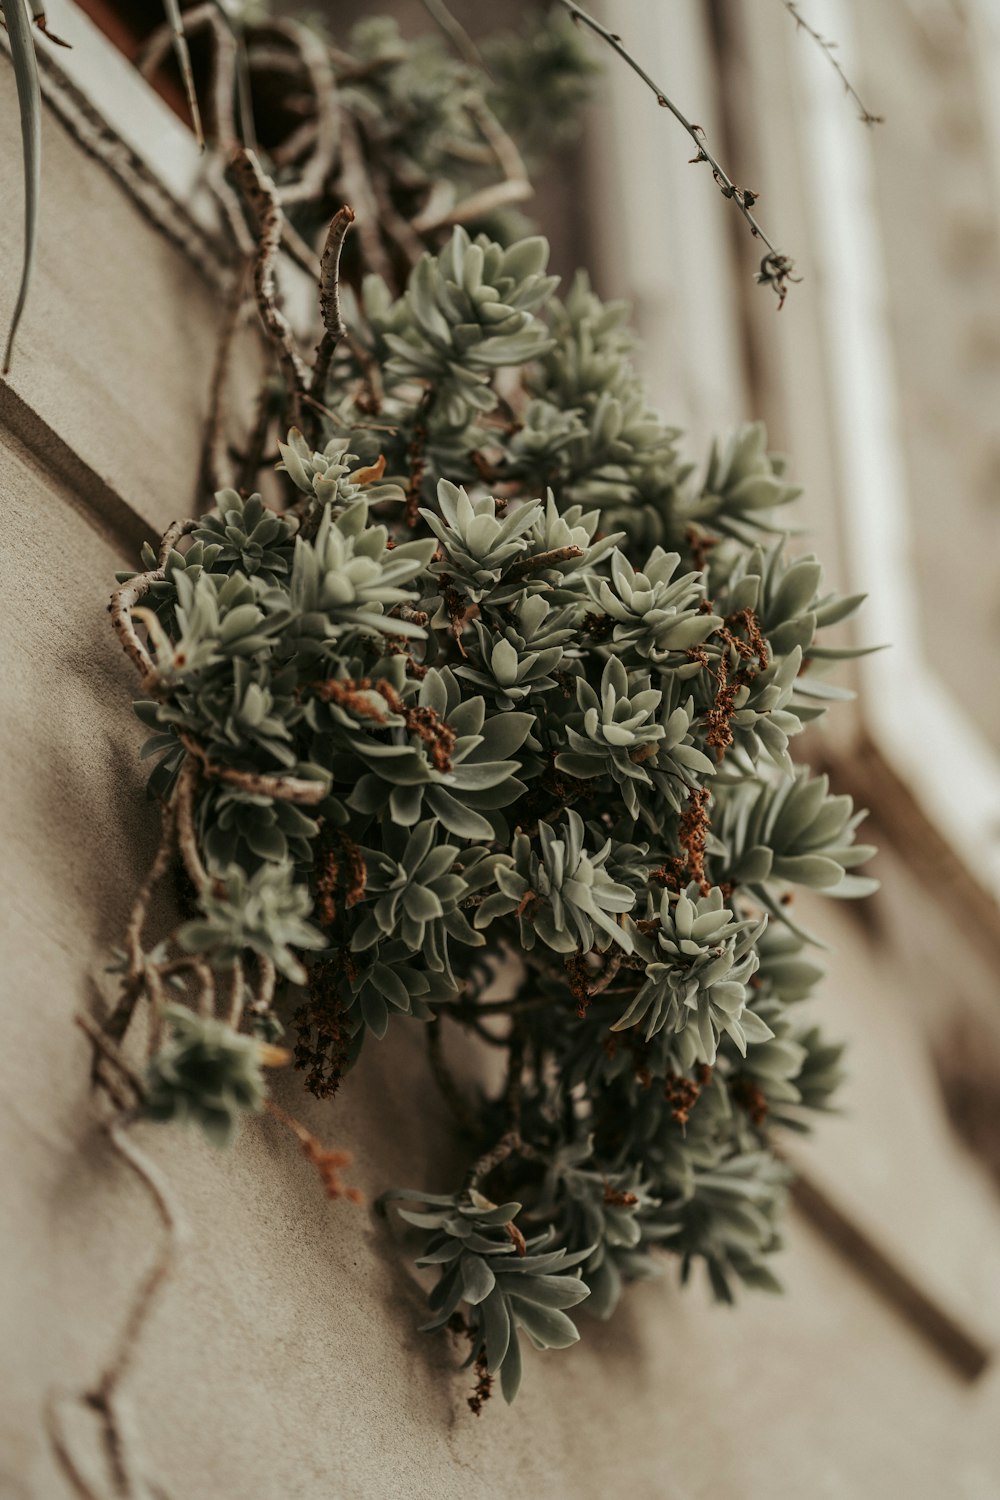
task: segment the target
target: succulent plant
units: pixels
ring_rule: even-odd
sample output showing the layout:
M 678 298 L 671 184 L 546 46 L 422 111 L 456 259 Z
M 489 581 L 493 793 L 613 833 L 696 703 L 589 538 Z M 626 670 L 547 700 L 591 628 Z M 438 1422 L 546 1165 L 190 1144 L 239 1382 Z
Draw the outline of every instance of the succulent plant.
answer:
M 440 254 L 423 256 L 413 271 L 404 299 L 386 312 L 377 324 L 391 356 L 385 368 L 390 381 L 427 381 L 433 391 L 435 404 L 452 428 L 464 425 L 475 412 L 492 411 L 497 399 L 489 378 L 497 368 L 526 363 L 541 354 L 552 342 L 548 329 L 536 315 L 554 291 L 558 278 L 544 276 L 549 245 L 537 236 L 505 249 L 481 236 L 472 241 L 464 229 L 458 227 Z
M 486 926 L 497 917 L 514 911 L 518 921 L 521 941 L 526 951 L 535 947 L 536 937 L 557 953 L 589 952 L 595 945 L 602 948 L 613 942 L 629 953 L 633 945 L 630 933 L 615 920 L 616 915 L 630 911 L 635 903 L 635 892 L 613 880 L 604 868 L 613 847 L 610 838 L 593 854 L 585 846 L 585 827 L 579 815 L 571 809 L 559 830 L 544 822 L 538 827 L 538 852 L 527 835 L 520 832 L 514 836 L 511 855 L 498 861 L 493 872 L 497 890 L 478 907 L 476 927 Z
M 854 897 L 875 889 L 856 869 L 874 851 L 855 841 L 861 813 L 789 757 L 788 742 L 844 693 L 825 674 L 856 647 L 825 644 L 821 633 L 861 604 L 826 592 L 817 560 L 790 550 L 779 521 L 796 494 L 757 424 L 716 442 L 701 472 L 651 402 L 635 366 L 626 306 L 601 301 L 583 276 L 558 301 L 544 240 L 511 236 L 510 206 L 476 196 L 499 112 L 510 122 L 512 59 L 575 96 L 585 79 L 576 34 L 564 24 L 500 46 L 493 85 L 434 43 L 405 43 L 393 23 L 367 19 L 342 48 L 327 49 L 344 128 L 385 209 L 344 242 L 343 305 L 306 384 L 285 342 L 264 394 L 258 447 L 283 411 L 277 475 L 257 477 L 254 444 L 209 513 L 142 552 L 141 573 L 121 575 L 112 618 L 141 674 L 151 791 L 165 806 L 157 879 L 179 858 L 179 921 L 147 950 L 142 941 L 152 884 L 141 895 L 118 969 L 125 987 L 108 1027 L 127 1031 L 138 996 L 176 1001 L 146 1077 L 144 1108 L 157 1119 L 192 1118 L 220 1140 L 264 1100 L 261 1041 L 289 1020 L 295 1064 L 321 1099 L 391 1027 L 426 1024 L 434 1075 L 478 1159 L 453 1194 L 388 1193 L 425 1241 L 417 1264 L 436 1275 L 429 1327 L 461 1326 L 477 1373 L 476 1411 L 496 1375 L 509 1401 L 521 1382 L 521 1333 L 541 1349 L 576 1341 L 575 1305 L 609 1316 L 630 1280 L 701 1259 L 720 1298 L 742 1283 L 770 1287 L 785 1178 L 769 1136 L 775 1122 L 799 1129 L 834 1100 L 841 1050 L 795 1010 L 823 977 L 786 899 L 793 885 Z M 460 1027 L 507 1057 L 502 1090 L 451 1081 L 441 1032 Z M 308 226 L 347 198 L 338 158 L 309 202 L 295 199 L 295 153 L 273 167 Z M 297 1136 L 336 1196 L 341 1158 L 293 1121 Z M 470 192 L 461 204 L 442 193 L 446 160 Z M 545 101 L 532 99 L 524 129 L 536 133 Z
M 710 1067 L 715 1063 L 721 1034 L 727 1034 L 743 1056 L 749 1041 L 764 1042 L 773 1034 L 747 1007 L 747 985 L 758 964 L 755 946 L 766 925 L 766 918 L 737 921 L 718 886 L 702 896 L 694 883 L 674 898 L 665 890 L 661 898 L 658 923 L 649 943 L 653 955 L 646 960 L 644 985 L 611 1029 L 618 1032 L 645 1022 L 645 1040 L 664 1030 L 676 1037 L 685 1036 L 692 1060 Z
M 144 1114 L 157 1121 L 188 1120 L 198 1124 L 215 1145 L 224 1146 L 231 1142 L 243 1114 L 260 1112 L 267 1094 L 263 1075 L 261 1043 L 249 1036 L 238 1034 L 225 1023 L 212 1017 L 199 1016 L 183 1005 L 167 1005 L 163 1014 L 171 1035 L 151 1057 L 147 1070 Z
M 522 1329 L 536 1349 L 564 1349 L 579 1339 L 579 1333 L 566 1311 L 586 1299 L 590 1289 L 575 1270 L 589 1253 L 555 1246 L 551 1231 L 526 1240 L 514 1223 L 522 1206 L 514 1201 L 497 1206 L 474 1189 L 457 1197 L 428 1195 L 399 1189 L 383 1196 L 383 1202 L 401 1198 L 419 1203 L 420 1209 L 398 1209 L 401 1218 L 420 1229 L 433 1231 L 417 1264 L 421 1267 L 439 1269 L 439 1278 L 429 1298 L 433 1318 L 423 1326 L 428 1331 L 448 1324 L 462 1306 L 466 1307 L 473 1358 L 482 1351 L 489 1376 L 499 1373 L 505 1401 L 512 1403 L 520 1386 L 522 1367 L 518 1332 Z
M 681 562 L 680 555 L 655 547 L 641 571 L 634 568 L 618 549 L 612 556 L 610 580 L 600 577 L 589 580 L 591 597 L 613 624 L 611 638 L 616 647 L 623 651 L 631 649 L 640 657 L 658 664 L 667 662 L 671 654 L 679 655 L 701 644 L 723 621 L 712 613 L 699 610 L 698 603 L 704 596 L 699 573 L 691 572 L 674 577 Z
M 184 923 L 177 932 L 178 943 L 187 952 L 206 956 L 213 965 L 229 966 L 247 950 L 269 959 L 283 975 L 300 984 L 306 976 L 295 950 L 319 949 L 325 947 L 324 935 L 306 920 L 313 903 L 307 888 L 295 880 L 290 862 L 274 864 L 265 863 L 250 877 L 238 866 L 231 866 L 220 879 L 212 879 L 201 897 L 202 916 Z

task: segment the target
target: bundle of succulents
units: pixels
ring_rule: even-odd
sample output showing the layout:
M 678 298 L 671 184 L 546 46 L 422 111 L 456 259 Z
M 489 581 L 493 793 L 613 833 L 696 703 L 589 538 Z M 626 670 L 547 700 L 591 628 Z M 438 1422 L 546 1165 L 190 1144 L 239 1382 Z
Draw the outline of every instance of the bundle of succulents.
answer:
M 229 466 L 206 514 L 175 525 L 113 595 L 112 620 L 139 673 L 151 792 L 163 811 L 163 838 L 119 955 L 121 993 L 96 1037 L 99 1074 L 122 1105 L 161 1121 L 189 1119 L 225 1143 L 245 1116 L 269 1108 L 293 1128 L 336 1196 L 345 1162 L 269 1099 L 268 1069 L 291 1063 L 323 1098 L 392 1027 L 422 1027 L 469 1160 L 459 1181 L 387 1189 L 381 1201 L 422 1233 L 432 1327 L 461 1331 L 478 1376 L 476 1411 L 496 1375 L 509 1402 L 520 1385 L 522 1336 L 538 1349 L 566 1347 L 580 1336 L 574 1312 L 609 1318 L 629 1281 L 702 1262 L 719 1299 L 743 1285 L 773 1289 L 786 1175 L 771 1138 L 828 1106 L 839 1079 L 839 1052 L 801 1011 L 823 974 L 794 902 L 798 888 L 857 898 L 875 886 L 855 871 L 874 851 L 855 840 L 861 814 L 789 754 L 789 742 L 844 693 L 826 675 L 845 651 L 822 637 L 861 603 L 826 591 L 818 561 L 789 551 L 782 518 L 797 494 L 757 424 L 717 441 L 701 469 L 688 461 L 637 376 L 625 305 L 600 301 L 583 274 L 560 293 L 543 238 L 524 236 L 511 211 L 521 158 L 506 78 L 533 106 L 519 123 L 529 152 L 545 134 L 541 103 L 582 96 L 592 66 L 570 21 L 542 16 L 532 36 L 495 42 L 491 81 L 434 40 L 405 44 L 388 23 L 368 22 L 341 48 L 296 23 L 261 23 L 241 37 L 251 68 L 281 49 L 301 99 L 294 136 L 257 155 L 238 145 L 226 180 L 254 252 L 235 268 L 236 302 L 255 295 L 273 354 L 254 430 L 237 453 L 210 420 L 207 473 Z M 334 213 L 319 272 L 324 335 L 310 364 L 274 295 L 275 254 Z M 449 1074 L 441 1043 L 446 1026 L 466 1032 L 504 1059 L 498 1088 Z M 176 869 L 177 924 L 149 937 L 154 886 Z M 141 1070 L 126 1062 L 135 1032 L 149 1035 Z M 308 91 L 330 73 L 339 83 L 334 102 Z M 532 67 L 545 85 L 523 92 Z

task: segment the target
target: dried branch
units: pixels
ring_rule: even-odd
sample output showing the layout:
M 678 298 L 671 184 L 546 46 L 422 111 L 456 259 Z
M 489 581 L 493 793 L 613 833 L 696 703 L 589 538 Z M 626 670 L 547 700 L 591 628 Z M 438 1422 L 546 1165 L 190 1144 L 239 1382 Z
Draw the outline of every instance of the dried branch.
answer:
M 166 1496 L 161 1484 L 152 1485 L 140 1471 L 135 1456 L 136 1439 L 129 1429 L 131 1424 L 119 1391 L 134 1362 L 143 1332 L 173 1270 L 177 1255 L 187 1237 L 187 1226 L 161 1171 L 125 1133 L 134 1118 L 120 1113 L 104 1127 L 113 1148 L 150 1191 L 165 1231 L 161 1251 L 138 1287 L 116 1345 L 96 1384 L 78 1399 L 101 1420 L 103 1441 L 116 1495 L 125 1500 L 144 1500 L 153 1493 Z M 48 1400 L 46 1416 L 50 1441 L 64 1473 L 82 1500 L 103 1500 L 76 1461 L 62 1427 L 59 1398 L 53 1393 Z
M 464 1185 L 466 1191 L 477 1187 L 500 1165 L 512 1155 L 517 1154 L 530 1158 L 536 1154 L 522 1139 L 519 1130 L 508 1130 L 488 1152 L 484 1153 L 473 1165 L 466 1177 Z
M 283 205 L 314 201 L 322 196 L 335 168 L 340 140 L 340 115 L 336 100 L 337 84 L 328 49 L 313 30 L 293 20 L 276 18 L 268 21 L 267 30 L 287 40 L 294 49 L 308 78 L 315 105 L 315 132 L 312 150 L 297 183 L 282 186 L 280 193 Z
M 268 1099 L 264 1105 L 267 1112 L 295 1135 L 301 1144 L 305 1155 L 319 1173 L 328 1197 L 333 1199 L 344 1197 L 355 1203 L 363 1202 L 363 1196 L 358 1189 L 344 1184 L 340 1173 L 353 1162 L 351 1153 L 335 1148 L 325 1148 L 310 1130 L 286 1111 L 272 1099 Z
M 378 166 L 370 169 L 370 179 L 378 214 L 379 227 L 394 243 L 410 267 L 414 266 L 427 249 L 413 225 L 397 210 L 393 201 L 391 184 L 388 174 Z
M 276 987 L 277 975 L 275 966 L 271 959 L 262 954 L 256 954 L 256 961 L 258 976 L 258 991 L 251 1004 L 252 1011 L 257 1014 L 268 1011 L 273 1001 Z
M 194 822 L 194 789 L 198 773 L 197 762 L 189 756 L 180 770 L 175 795 L 176 803 L 178 844 L 187 874 L 199 892 L 203 893 L 211 887 L 211 879 L 201 857 Z
M 313 807 L 321 802 L 327 794 L 327 783 L 288 776 L 270 775 L 245 771 L 211 762 L 205 749 L 189 736 L 183 733 L 179 736 L 185 748 L 198 763 L 201 772 L 208 780 L 218 780 L 237 787 L 252 795 L 266 796 L 278 801 L 284 801 Z
M 301 422 L 301 394 L 308 388 L 308 371 L 296 345 L 291 325 L 277 304 L 277 292 L 274 275 L 274 265 L 282 240 L 284 221 L 277 189 L 252 151 L 240 148 L 230 159 L 230 167 L 245 203 L 258 221 L 258 244 L 254 267 L 254 284 L 261 321 L 275 349 L 287 385 L 290 420 L 297 425 Z
M 654 94 L 660 107 L 669 111 L 695 143 L 698 151 L 693 163 L 707 162 L 710 167 L 715 181 L 724 197 L 733 201 L 750 228 L 751 233 L 768 248 L 756 280 L 773 286 L 779 298 L 779 308 L 784 304 L 789 282 L 799 279 L 792 276 L 794 262 L 778 250 L 765 233 L 752 211 L 758 195 L 738 186 L 725 170 L 708 146 L 702 127 L 692 123 L 624 45 L 620 36 L 609 30 L 572 0 L 557 0 L 575 21 L 585 26 L 598 36 L 621 57 Z
M 390 286 L 395 280 L 389 258 L 382 244 L 379 227 L 379 210 L 371 184 L 358 131 L 353 119 L 345 113 L 342 118 L 341 141 L 341 183 L 346 199 L 355 207 L 362 257 L 368 270 L 381 276 Z
M 149 1190 L 165 1230 L 161 1252 L 139 1286 L 115 1349 L 96 1385 L 86 1396 L 87 1403 L 104 1416 L 110 1449 L 114 1450 L 119 1482 L 128 1480 L 127 1457 L 120 1440 L 120 1430 L 115 1408 L 118 1388 L 133 1363 L 144 1328 L 173 1269 L 177 1253 L 187 1237 L 186 1225 L 165 1178 L 158 1167 L 126 1135 L 127 1121 L 117 1116 L 107 1127 L 108 1137 L 113 1147 Z
M 514 562 L 507 571 L 509 577 L 519 577 L 584 556 L 579 546 L 570 544 L 544 552 L 535 554 Z
M 452 44 L 457 54 L 471 67 L 489 76 L 481 52 L 467 31 L 453 15 L 443 0 L 422 0 L 425 9 Z
M 120 1041 L 126 1033 L 139 998 L 147 971 L 147 966 L 142 943 L 142 935 L 154 890 L 169 868 L 174 853 L 176 832 L 176 804 L 171 800 L 163 805 L 161 840 L 148 873 L 134 901 L 124 936 L 128 970 L 123 982 L 122 995 L 103 1028 L 105 1035 L 115 1042 Z
M 136 633 L 132 619 L 132 611 L 146 595 L 154 583 L 164 579 L 166 559 L 181 538 L 196 529 L 199 523 L 194 519 L 174 522 L 162 537 L 158 568 L 135 576 L 112 593 L 109 609 L 113 627 L 118 635 L 125 651 L 145 679 L 155 679 L 157 674 L 154 662 Z
M 614 981 L 622 965 L 624 955 L 620 948 L 615 947 L 609 954 L 603 970 L 593 982 L 587 984 L 588 997 L 592 998 L 604 992 Z
M 185 34 L 185 24 L 180 7 L 179 0 L 164 0 L 164 6 L 171 29 L 172 44 L 181 74 L 194 132 L 199 149 L 204 150 L 205 140 L 197 94 L 195 88 L 190 56 Z
M 204 30 L 211 30 L 215 47 L 215 66 L 212 77 L 212 124 L 216 146 L 227 156 L 237 147 L 239 140 L 235 122 L 234 103 L 237 72 L 237 39 L 214 0 L 204 0 L 204 3 L 183 11 L 183 27 L 185 39 Z M 137 65 L 145 77 L 152 78 L 176 43 L 173 26 L 168 22 L 154 31 L 144 44 L 137 59 Z
M 196 1005 L 199 1014 L 207 1017 L 215 1015 L 217 995 L 214 975 L 210 965 L 205 959 L 200 958 L 195 960 L 191 967 L 197 981 Z
M 325 387 L 331 362 L 341 339 L 347 332 L 343 319 L 340 298 L 339 273 L 342 248 L 350 226 L 355 220 L 354 210 L 345 203 L 334 217 L 329 228 L 322 258 L 319 291 L 320 307 L 324 325 L 324 332 L 316 351 L 309 392 L 312 397 L 321 397 Z
M 141 1079 L 125 1061 L 119 1049 L 110 1038 L 106 1030 L 88 1012 L 80 1011 L 74 1017 L 75 1024 L 87 1035 L 100 1059 L 108 1063 L 114 1070 L 118 1078 L 126 1083 L 133 1095 L 128 1107 L 134 1108 L 142 1101 L 145 1092 Z M 104 1087 L 109 1087 L 106 1077 L 102 1076 L 101 1081 Z
M 244 1007 L 245 983 L 244 966 L 240 959 L 236 958 L 233 962 L 229 996 L 228 1023 L 234 1030 L 238 1029 L 241 1021 Z
M 836 54 L 837 43 L 825 37 L 808 22 L 803 17 L 795 0 L 783 0 L 785 8 L 795 21 L 797 28 L 807 33 L 824 53 L 843 84 L 845 91 L 857 106 L 861 122 L 868 126 L 884 123 L 884 117 L 873 113 L 867 109 L 848 77 Z
M 225 446 L 222 429 L 224 397 L 235 338 L 244 304 L 249 262 L 244 262 L 235 274 L 225 310 L 215 357 L 209 395 L 209 410 L 205 425 L 201 456 L 198 505 L 206 494 L 213 495 L 224 486 L 225 482 L 221 471 Z
M 534 189 L 528 177 L 527 169 L 515 142 L 488 107 L 475 99 L 467 104 L 467 111 L 475 121 L 491 153 L 503 173 L 504 181 L 491 184 L 468 195 L 457 204 L 438 207 L 432 199 L 412 223 L 412 229 L 423 235 L 440 228 L 463 223 L 512 203 L 523 201 L 533 195 Z

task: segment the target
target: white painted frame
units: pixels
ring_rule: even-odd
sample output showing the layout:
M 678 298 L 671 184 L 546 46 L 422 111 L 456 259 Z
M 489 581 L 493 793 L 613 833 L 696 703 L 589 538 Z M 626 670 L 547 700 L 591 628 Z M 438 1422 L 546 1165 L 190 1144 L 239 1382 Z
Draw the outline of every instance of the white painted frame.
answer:
M 820 49 L 798 38 L 789 20 L 785 79 L 796 92 L 797 162 L 789 162 L 787 176 L 806 185 L 808 227 L 816 275 L 792 296 L 809 296 L 817 305 L 830 446 L 838 458 L 835 534 L 849 591 L 868 593 L 863 625 L 865 640 L 891 643 L 889 650 L 858 660 L 853 678 L 859 694 L 855 730 L 876 747 L 927 818 L 978 884 L 994 899 L 1000 883 L 1000 758 L 920 648 L 922 624 L 911 554 L 912 514 L 900 436 L 899 398 L 887 309 L 884 252 L 875 205 L 871 132 L 854 127 L 841 82 Z M 671 130 L 640 81 L 614 58 L 606 59 L 610 112 L 595 147 L 602 210 L 595 229 L 606 260 L 614 259 L 616 277 L 635 295 L 638 322 L 651 355 L 644 363 L 655 395 L 690 427 L 694 453 L 707 433 L 749 416 L 736 340 L 741 314 L 733 284 L 729 223 L 708 183 L 688 164 L 683 134 Z M 678 103 L 718 135 L 711 114 L 710 44 L 701 0 L 677 0 L 653 6 L 605 0 L 600 11 L 652 73 L 678 89 Z M 808 19 L 822 34 L 837 38 L 838 54 L 850 76 L 854 69 L 852 11 L 848 0 L 811 0 Z M 994 41 L 1000 67 L 1000 0 L 979 0 L 996 18 Z M 755 6 L 746 5 L 747 24 L 754 25 Z M 836 215 L 825 210 L 831 198 L 839 204 Z M 998 159 L 1000 165 L 1000 111 L 997 107 Z
M 866 628 L 874 639 L 891 642 L 891 649 L 862 659 L 858 666 L 861 717 L 869 736 L 974 879 L 993 896 L 1000 887 L 1000 758 L 920 648 L 922 620 L 912 566 L 912 515 L 902 446 L 898 391 L 887 309 L 885 257 L 876 208 L 871 132 L 846 128 L 843 87 L 819 48 L 800 46 L 794 51 L 805 103 L 806 180 L 812 195 L 815 253 L 822 270 L 814 293 L 820 302 L 831 403 L 830 419 L 841 466 L 839 505 L 844 553 L 852 587 L 868 593 Z M 838 55 L 851 76 L 855 50 L 851 8 L 844 0 L 811 0 L 810 20 L 824 35 L 837 37 Z M 822 211 L 829 200 L 838 203 L 837 214 Z
M 219 206 L 206 181 L 206 157 L 200 152 L 190 129 L 181 121 L 133 65 L 73 0 L 59 0 L 48 8 L 51 29 L 70 43 L 70 48 L 55 48 L 39 37 L 39 51 L 44 54 L 43 93 L 47 93 L 45 74 L 54 71 L 62 74 L 104 121 L 110 130 L 158 180 L 163 189 L 180 204 L 203 230 L 213 234 L 219 227 Z

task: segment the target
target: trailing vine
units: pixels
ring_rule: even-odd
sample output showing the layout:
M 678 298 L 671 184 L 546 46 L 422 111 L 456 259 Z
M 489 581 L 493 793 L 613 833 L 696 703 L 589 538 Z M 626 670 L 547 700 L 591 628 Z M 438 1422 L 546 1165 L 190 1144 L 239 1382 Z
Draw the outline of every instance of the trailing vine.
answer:
M 379 1200 L 423 1233 L 432 1328 L 450 1328 L 467 1341 L 477 1415 L 497 1378 L 508 1402 L 521 1383 L 521 1335 L 538 1348 L 564 1348 L 579 1337 L 572 1311 L 610 1317 L 627 1282 L 656 1273 L 673 1254 L 683 1275 L 703 1261 L 716 1296 L 729 1301 L 740 1284 L 771 1289 L 786 1176 L 771 1135 L 827 1107 L 839 1080 L 839 1051 L 800 1011 L 822 976 L 792 901 L 797 886 L 853 898 L 872 891 L 852 802 L 790 759 L 789 741 L 841 696 L 826 672 L 849 652 L 822 636 L 861 604 L 825 590 L 818 561 L 789 553 L 781 516 L 799 494 L 755 423 L 716 443 L 699 470 L 651 404 L 634 367 L 625 305 L 600 301 L 582 274 L 560 295 L 546 248 L 511 207 L 529 194 L 526 161 L 585 92 L 593 66 L 577 27 L 557 9 L 528 37 L 484 44 L 490 77 L 434 39 L 405 44 L 388 21 L 366 21 L 343 46 L 295 21 L 265 20 L 222 36 L 214 6 L 192 12 L 188 31 L 211 28 L 225 66 L 207 126 L 231 233 L 232 293 L 212 386 L 202 480 L 212 508 L 172 526 L 117 583 L 110 620 L 135 670 L 162 838 L 116 955 L 119 991 L 104 1019 L 83 1018 L 116 1133 L 128 1119 L 188 1120 L 225 1145 L 246 1115 L 267 1111 L 298 1140 L 331 1197 L 358 1197 L 345 1152 L 324 1144 L 269 1096 L 269 1070 L 294 1066 L 317 1098 L 333 1098 L 344 1075 L 392 1024 L 424 1027 L 432 1069 L 469 1149 L 469 1171 L 446 1192 L 391 1187 Z M 225 437 L 233 331 L 252 297 L 271 356 L 252 430 L 237 444 Z M 450 1075 L 441 1041 L 453 1025 L 506 1055 L 505 1085 L 495 1098 Z M 275 272 L 282 255 L 314 278 L 320 319 L 311 355 L 285 313 Z M 266 76 L 279 123 L 266 150 L 247 141 L 244 102 Z M 166 929 L 153 918 L 156 889 L 177 877 L 177 923 Z

